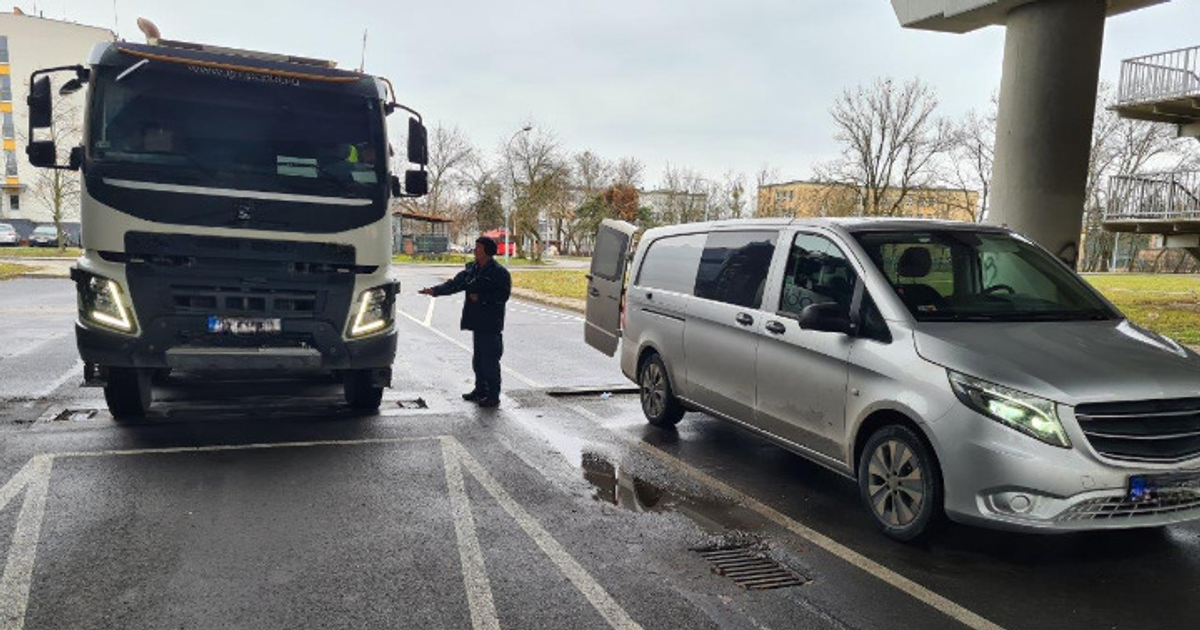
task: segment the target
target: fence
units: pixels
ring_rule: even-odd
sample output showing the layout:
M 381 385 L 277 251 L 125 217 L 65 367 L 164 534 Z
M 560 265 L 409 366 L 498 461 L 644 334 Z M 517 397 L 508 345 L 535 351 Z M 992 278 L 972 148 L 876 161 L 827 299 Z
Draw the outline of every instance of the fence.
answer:
M 1123 61 L 1121 69 L 1117 105 L 1121 106 L 1195 96 L 1200 96 L 1200 46 L 1133 58 Z
M 1108 201 L 1104 214 L 1104 221 L 1200 221 L 1200 171 L 1174 171 L 1174 172 L 1111 176 L 1109 182 Z

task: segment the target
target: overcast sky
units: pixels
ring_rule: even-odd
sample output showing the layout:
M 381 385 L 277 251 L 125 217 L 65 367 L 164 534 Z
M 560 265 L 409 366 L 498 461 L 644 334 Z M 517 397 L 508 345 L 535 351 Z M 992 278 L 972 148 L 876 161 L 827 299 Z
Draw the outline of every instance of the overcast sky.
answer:
M 962 36 L 900 29 L 888 0 L 473 0 L 314 2 L 307 0 L 116 0 L 116 21 L 110 0 L 17 0 L 16 5 L 51 17 L 115 28 L 122 38 L 141 41 L 135 18 L 144 15 L 160 27 L 163 37 L 333 59 L 342 67 L 358 67 L 363 29 L 369 29 L 365 70 L 392 78 L 403 102 L 420 110 L 428 121 L 459 127 L 484 149 L 494 150 L 527 120 L 554 132 L 571 152 L 590 149 L 608 158 L 636 156 L 647 165 L 647 186 L 655 185 L 666 163 L 695 168 L 717 180 L 729 168 L 750 176 L 766 163 L 778 169 L 783 180 L 810 177 L 812 165 L 838 154 L 828 109 L 840 90 L 882 76 L 922 78 L 938 91 L 943 116 L 959 116 L 971 108 L 982 109 L 999 85 L 1004 32 L 999 26 Z M 1178 0 L 1110 19 L 1106 35 L 1101 78 L 1115 83 L 1122 58 L 1199 45 L 1200 1 Z

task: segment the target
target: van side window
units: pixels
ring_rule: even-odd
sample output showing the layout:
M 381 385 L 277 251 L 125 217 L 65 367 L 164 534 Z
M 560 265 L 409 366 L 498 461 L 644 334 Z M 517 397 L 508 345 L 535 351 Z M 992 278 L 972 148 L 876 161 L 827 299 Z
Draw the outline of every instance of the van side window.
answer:
M 691 234 L 687 235 L 663 237 L 652 242 L 643 257 L 634 285 L 645 288 L 652 288 L 686 294 L 690 294 L 696 281 L 696 275 L 705 241 L 705 234 Z
M 709 234 L 703 250 L 695 283 L 695 296 L 754 309 L 760 307 L 766 279 L 779 233 L 772 231 L 734 232 L 714 232 Z
M 798 316 L 805 307 L 814 304 L 835 303 L 841 305 L 848 314 L 850 307 L 857 275 L 839 248 L 830 240 L 822 236 L 801 233 L 796 235 L 787 261 L 778 311 Z

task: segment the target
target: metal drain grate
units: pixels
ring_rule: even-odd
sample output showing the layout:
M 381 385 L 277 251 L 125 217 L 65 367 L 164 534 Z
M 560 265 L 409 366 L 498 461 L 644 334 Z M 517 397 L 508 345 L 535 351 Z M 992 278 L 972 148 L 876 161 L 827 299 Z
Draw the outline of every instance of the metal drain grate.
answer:
M 696 550 L 712 567 L 713 572 L 732 579 L 735 583 L 743 588 L 755 590 L 765 590 L 802 585 L 807 581 L 804 577 L 748 546 L 730 548 L 702 550 Z
M 62 411 L 52 418 L 52 422 L 77 421 L 84 421 L 93 419 L 98 412 L 96 409 L 67 409 Z
M 414 399 L 397 400 L 397 406 L 402 409 L 426 409 L 429 407 L 423 398 L 416 398 Z

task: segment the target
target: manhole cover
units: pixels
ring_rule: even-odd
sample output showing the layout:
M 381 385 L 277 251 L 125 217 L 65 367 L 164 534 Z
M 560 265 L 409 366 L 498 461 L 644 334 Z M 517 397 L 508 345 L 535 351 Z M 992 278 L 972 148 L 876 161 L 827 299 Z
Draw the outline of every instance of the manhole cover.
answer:
M 764 590 L 802 585 L 807 581 L 804 577 L 767 556 L 756 547 L 746 546 L 739 546 L 730 548 L 702 549 L 696 551 L 712 566 L 713 572 L 731 579 L 742 588 L 757 590 Z
M 61 412 L 51 419 L 55 422 L 78 421 L 85 421 L 94 418 L 98 412 L 96 409 L 68 409 Z
M 397 406 L 402 409 L 426 409 L 429 407 L 423 398 L 418 398 L 414 399 L 397 400 Z

